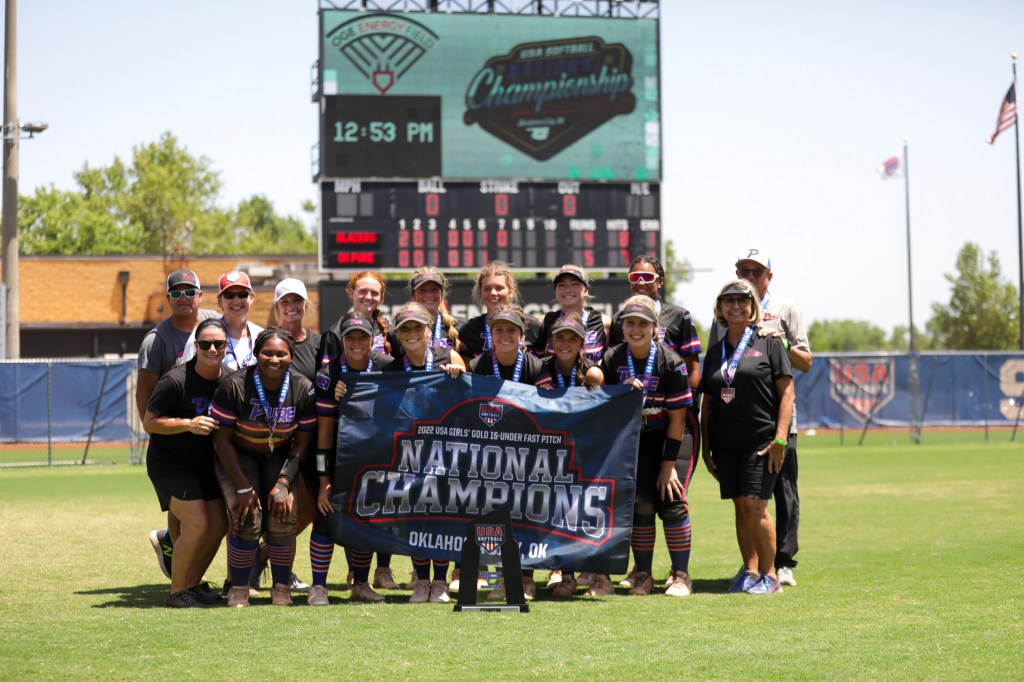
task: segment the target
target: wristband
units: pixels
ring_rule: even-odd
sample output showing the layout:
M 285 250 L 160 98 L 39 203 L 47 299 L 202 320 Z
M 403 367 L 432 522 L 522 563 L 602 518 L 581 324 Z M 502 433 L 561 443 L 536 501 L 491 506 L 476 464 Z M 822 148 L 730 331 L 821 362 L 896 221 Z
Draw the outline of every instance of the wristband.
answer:
M 328 473 L 327 463 L 329 459 L 334 453 L 333 449 L 325 448 L 317 448 L 315 455 L 316 472 L 320 475 L 327 475 Z
M 790 348 L 790 344 L 788 340 L 784 337 L 782 340 L 784 347 L 784 349 L 788 352 Z
M 280 478 L 283 478 L 288 481 L 289 486 L 292 484 L 299 471 L 301 463 L 297 458 L 288 458 L 285 463 L 279 475 Z
M 253 491 L 255 489 L 251 486 L 249 486 L 249 487 L 241 489 L 237 489 L 236 492 L 239 495 L 247 494 Z
M 683 441 L 674 438 L 666 437 L 664 443 L 662 458 L 663 462 L 669 461 L 673 462 L 677 460 L 679 455 L 679 451 Z
M 787 441 L 777 437 L 776 436 L 773 440 L 774 443 L 780 445 L 784 447 L 787 445 Z

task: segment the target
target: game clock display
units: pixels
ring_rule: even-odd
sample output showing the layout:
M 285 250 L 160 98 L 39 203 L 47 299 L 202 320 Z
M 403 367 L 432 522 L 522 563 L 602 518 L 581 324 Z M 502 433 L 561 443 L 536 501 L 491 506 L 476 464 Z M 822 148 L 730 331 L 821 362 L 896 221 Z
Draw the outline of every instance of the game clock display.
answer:
M 524 182 L 508 180 L 488 180 L 476 182 L 446 182 L 439 180 L 392 182 L 346 180 L 321 183 L 321 268 L 325 270 L 368 269 L 399 272 L 430 264 L 446 271 L 474 271 L 495 259 L 535 271 L 553 271 L 568 263 L 604 271 L 627 271 L 631 260 L 642 253 L 661 258 L 659 185 L 655 183 Z
M 381 177 L 395 177 L 396 167 L 407 177 L 427 177 L 441 175 L 441 102 L 439 97 L 349 96 L 326 96 L 321 99 L 321 152 L 319 177 L 323 179 Z

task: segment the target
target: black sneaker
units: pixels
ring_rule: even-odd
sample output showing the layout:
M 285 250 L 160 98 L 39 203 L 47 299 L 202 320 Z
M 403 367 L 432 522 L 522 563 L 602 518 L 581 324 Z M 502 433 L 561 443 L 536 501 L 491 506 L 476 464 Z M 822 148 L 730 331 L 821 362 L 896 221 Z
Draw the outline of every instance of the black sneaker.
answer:
M 208 606 L 200 602 L 194 592 L 190 589 L 186 589 L 173 594 L 169 595 L 165 601 L 165 606 L 171 608 L 205 608 Z
M 171 579 L 171 573 L 173 553 L 173 546 L 170 541 L 169 532 L 165 529 L 154 530 L 149 533 L 149 540 L 152 548 L 155 552 L 159 567 L 161 571 L 167 579 Z
M 204 605 L 219 605 L 222 601 L 222 597 L 219 591 L 206 580 L 199 582 L 199 585 L 192 589 L 197 600 Z

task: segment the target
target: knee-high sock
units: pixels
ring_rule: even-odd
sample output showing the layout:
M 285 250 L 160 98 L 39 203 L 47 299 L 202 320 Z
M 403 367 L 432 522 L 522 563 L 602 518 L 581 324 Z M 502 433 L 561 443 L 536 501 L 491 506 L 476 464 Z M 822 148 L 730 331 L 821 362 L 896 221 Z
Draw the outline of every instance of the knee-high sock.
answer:
M 296 550 L 295 537 L 273 537 L 267 536 L 266 543 L 273 581 L 274 584 L 290 585 L 290 576 Z
M 656 533 L 656 528 L 654 524 L 641 526 L 634 525 L 632 532 L 631 545 L 634 557 L 635 568 L 637 571 L 650 573 L 652 569 L 653 556 Z
M 691 525 L 689 516 L 679 521 L 664 522 L 664 532 L 673 570 L 688 571 L 688 564 L 691 548 Z
M 250 569 L 256 560 L 258 550 L 258 544 L 245 541 L 238 538 L 233 535 L 228 535 L 228 563 L 232 586 L 239 586 L 248 585 Z
M 326 582 L 333 555 L 334 545 L 332 538 L 315 532 L 311 532 L 309 546 L 313 585 L 317 585 L 326 586 Z
M 354 581 L 361 583 L 368 582 L 373 553 L 371 552 L 351 549 L 346 552 L 350 560 L 350 568 L 353 574 Z

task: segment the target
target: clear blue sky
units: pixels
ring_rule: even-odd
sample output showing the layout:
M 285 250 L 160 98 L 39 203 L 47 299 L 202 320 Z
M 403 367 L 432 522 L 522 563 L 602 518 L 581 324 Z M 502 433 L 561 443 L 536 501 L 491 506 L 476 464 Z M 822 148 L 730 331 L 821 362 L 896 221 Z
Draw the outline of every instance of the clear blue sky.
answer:
M 691 2 L 672 0 L 662 5 L 663 231 L 700 272 L 677 297 L 706 325 L 717 288 L 731 276 L 736 251 L 754 244 L 773 252 L 776 291 L 797 300 L 808 319 L 867 319 L 887 329 L 907 321 L 903 180 L 881 182 L 873 168 L 909 139 L 915 320 L 922 327 L 933 301 L 948 301 L 949 289 L 942 273 L 953 273 L 957 251 L 967 239 L 999 254 L 1005 274 L 1017 281 L 1017 249 L 1013 133 L 1007 130 L 991 148 L 984 140 L 993 130 L 1000 103 L 1011 81 L 1010 52 L 1024 53 L 1024 3 L 1019 0 L 935 0 L 832 2 L 793 0 L 771 4 L 757 1 Z M 221 175 L 225 205 L 257 193 L 268 195 L 279 212 L 299 215 L 302 202 L 316 197 L 310 178 L 310 149 L 318 137 L 316 108 L 310 101 L 311 66 L 317 58 L 317 6 L 316 1 L 226 0 L 161 3 L 109 0 L 99 3 L 21 0 L 19 5 L 18 108 L 21 120 L 45 120 L 51 129 L 21 146 L 21 192 L 27 195 L 40 185 L 73 188 L 72 174 L 85 164 L 104 165 L 171 130 L 192 153 L 208 157 Z

